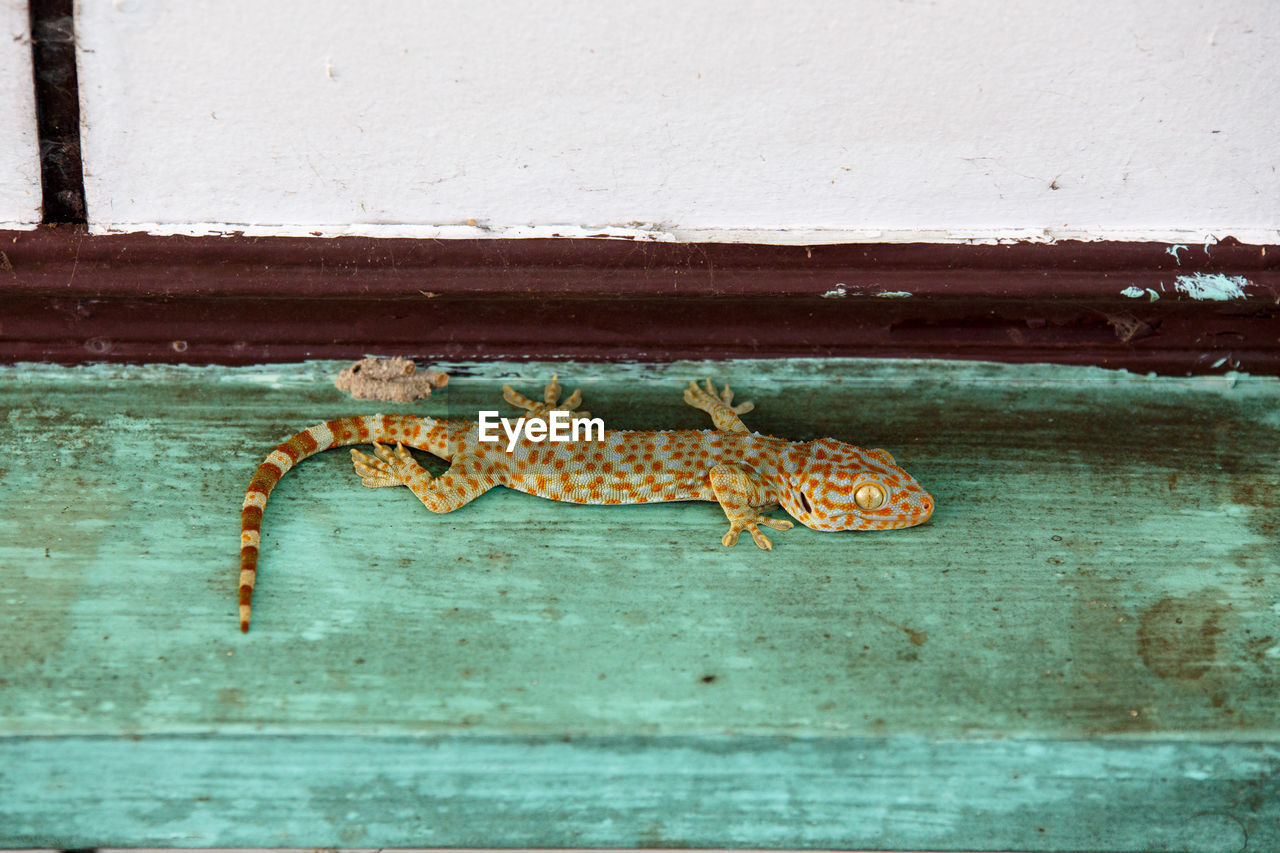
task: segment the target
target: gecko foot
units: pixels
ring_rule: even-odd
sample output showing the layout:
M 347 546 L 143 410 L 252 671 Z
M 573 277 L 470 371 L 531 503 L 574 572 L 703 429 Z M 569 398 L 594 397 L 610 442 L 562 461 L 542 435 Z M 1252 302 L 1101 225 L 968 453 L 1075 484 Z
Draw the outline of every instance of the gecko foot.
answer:
M 558 377 L 554 375 L 544 389 L 544 397 L 542 402 L 535 401 L 517 392 L 509 386 L 503 386 L 503 396 L 508 403 L 528 411 L 531 418 L 545 418 L 551 411 L 560 410 L 568 412 L 573 419 L 590 418 L 590 412 L 576 409 L 583 399 L 580 390 L 576 389 L 562 402 L 558 402 L 562 389 L 558 382 Z
M 374 442 L 375 459 L 353 448 L 351 454 L 354 468 L 361 477 L 362 485 L 372 488 L 407 485 L 419 478 L 430 479 L 431 475 L 411 456 L 402 443 L 398 443 L 394 451 L 390 450 L 382 444 Z
M 747 401 L 736 406 L 732 405 L 734 394 L 728 384 L 724 385 L 722 390 L 717 392 L 710 379 L 705 379 L 704 384 L 705 388 L 691 381 L 689 387 L 684 392 L 684 399 L 690 405 L 703 411 L 714 414 L 713 410 L 723 406 L 727 407 L 735 414 L 743 414 L 754 410 L 754 403 Z
M 704 381 L 706 387 L 699 387 L 696 382 L 690 382 L 689 386 L 684 392 L 684 400 L 691 406 L 709 414 L 716 428 L 723 431 L 739 433 L 750 432 L 738 416 L 754 409 L 754 403 L 745 402 L 732 406 L 733 393 L 727 384 L 718 393 L 709 379 Z
M 776 519 L 753 512 L 743 516 L 731 522 L 730 530 L 722 537 L 722 544 L 728 548 L 736 545 L 741 531 L 745 529 L 750 533 L 755 544 L 763 550 L 772 550 L 772 544 L 769 538 L 758 529 L 760 525 L 781 531 L 792 528 L 794 524 L 790 520 Z

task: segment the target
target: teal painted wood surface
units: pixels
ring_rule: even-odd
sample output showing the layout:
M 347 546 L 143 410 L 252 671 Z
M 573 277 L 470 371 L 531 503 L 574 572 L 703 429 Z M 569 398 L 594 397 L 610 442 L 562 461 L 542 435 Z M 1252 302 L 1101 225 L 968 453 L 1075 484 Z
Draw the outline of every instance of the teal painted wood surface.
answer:
M 1280 384 L 1271 379 L 1149 378 L 1089 369 L 924 362 L 795 361 L 664 365 L 456 365 L 446 391 L 411 406 L 351 400 L 331 386 L 335 363 L 242 368 L 28 366 L 0 369 L 0 617 L 0 846 L 693 846 L 1071 850 L 1270 850 L 1280 848 L 1280 625 L 1277 508 Z M 501 383 L 535 391 L 554 368 L 611 427 L 704 427 L 703 416 L 680 401 L 682 382 L 705 374 L 728 380 L 757 406 L 750 427 L 800 440 L 825 435 L 890 450 L 937 498 L 927 526 L 885 533 L 778 532 L 773 553 L 718 544 L 727 523 L 714 504 L 575 507 L 499 490 L 447 516 L 431 515 L 405 490 L 364 490 L 343 451 L 312 458 L 287 476 L 268 504 L 253 633 L 237 633 L 234 596 L 239 505 L 252 470 L 282 437 L 335 414 L 406 410 L 458 417 L 498 405 Z

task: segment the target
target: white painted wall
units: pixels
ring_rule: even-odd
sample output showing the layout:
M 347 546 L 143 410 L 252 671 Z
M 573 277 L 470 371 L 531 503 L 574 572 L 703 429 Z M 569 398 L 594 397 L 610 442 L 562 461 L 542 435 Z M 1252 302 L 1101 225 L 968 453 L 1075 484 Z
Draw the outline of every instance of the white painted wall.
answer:
M 41 220 L 40 170 L 36 127 L 27 4 L 25 0 L 0 0 L 0 229 L 31 228 Z
M 1073 2 L 751 0 L 528 3 L 307 0 L 81 0 L 78 23 L 88 212 L 96 231 L 425 234 L 450 236 L 639 233 L 670 239 L 853 240 L 1080 237 L 1197 240 L 1214 235 L 1274 243 L 1280 235 L 1280 4 L 1273 0 L 1080 0 Z

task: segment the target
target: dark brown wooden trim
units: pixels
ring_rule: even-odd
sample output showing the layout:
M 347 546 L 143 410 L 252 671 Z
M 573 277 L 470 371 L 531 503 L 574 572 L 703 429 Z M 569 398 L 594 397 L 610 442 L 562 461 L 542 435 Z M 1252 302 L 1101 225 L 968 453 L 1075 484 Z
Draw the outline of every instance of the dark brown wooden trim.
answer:
M 675 244 L 606 239 L 444 241 L 411 239 L 89 236 L 82 229 L 61 227 L 0 234 L 0 360 L 241 363 L 384 353 L 453 358 L 550 357 L 665 360 L 684 357 L 907 356 L 1094 364 L 1171 373 L 1241 370 L 1280 375 L 1280 247 L 1223 242 L 1172 250 L 1163 243 L 1079 243 L 994 245 L 888 244 L 802 247 L 722 244 Z M 1241 297 L 1225 301 L 1196 300 L 1174 288 L 1178 276 L 1233 276 L 1246 281 Z M 1159 294 L 1156 301 L 1123 295 L 1128 287 Z M 910 298 L 876 296 L 909 291 Z

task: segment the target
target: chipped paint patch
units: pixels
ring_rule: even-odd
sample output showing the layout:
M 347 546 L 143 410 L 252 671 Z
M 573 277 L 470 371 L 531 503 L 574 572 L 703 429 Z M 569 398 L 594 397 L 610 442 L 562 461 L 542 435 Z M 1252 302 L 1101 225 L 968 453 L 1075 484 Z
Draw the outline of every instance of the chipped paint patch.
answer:
M 1181 262 L 1178 253 L 1179 249 L 1184 251 L 1188 250 L 1188 246 L 1183 244 L 1174 244 L 1166 248 L 1166 253 L 1171 255 L 1175 260 L 1176 263 L 1180 266 Z
M 843 283 L 837 283 L 832 289 L 823 293 L 821 297 L 830 299 L 839 298 L 844 298 L 848 296 L 872 296 L 882 298 L 908 298 L 914 295 L 910 292 L 905 291 L 859 292 L 858 286 L 850 286 Z
M 1222 274 L 1194 273 L 1179 276 L 1175 279 L 1174 286 L 1176 290 L 1189 296 L 1194 299 L 1216 301 L 1223 301 L 1246 298 L 1244 288 L 1252 283 L 1242 276 L 1227 276 Z
M 725 228 L 674 225 L 666 222 L 585 225 L 568 223 L 537 225 L 463 219 L 443 223 L 313 222 L 298 224 L 263 224 L 256 222 L 213 221 L 179 222 L 115 221 L 96 219 L 87 226 L 91 235 L 146 232 L 157 236 L 220 236 L 224 235 L 322 237 L 362 236 L 386 238 L 457 239 L 607 238 L 654 242 L 709 243 L 741 243 L 806 246 L 858 243 L 943 243 L 955 245 L 1005 245 L 1021 243 L 1053 244 L 1063 241 L 1106 242 L 1151 242 L 1183 246 L 1204 242 L 1209 247 L 1218 241 L 1213 233 L 1198 229 L 1094 229 L 1059 227 L 935 229 L 814 228 L 778 226 L 769 228 L 753 227 Z M 1280 241 L 1280 228 L 1229 228 L 1230 233 L 1242 243 L 1264 245 Z M 15 224 L 2 227 L 35 228 L 35 224 Z
M 1132 285 L 1121 291 L 1122 295 L 1132 298 L 1140 298 L 1145 295 L 1148 297 L 1149 301 L 1155 301 L 1159 299 L 1159 295 L 1155 290 L 1148 288 L 1144 289 L 1135 285 Z

